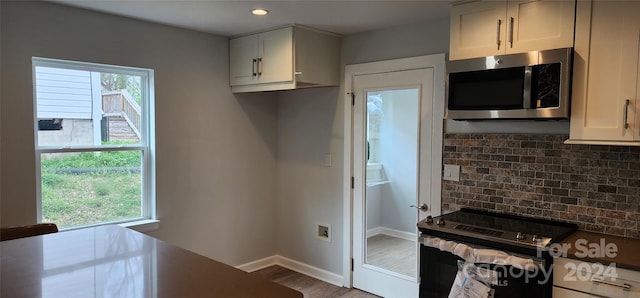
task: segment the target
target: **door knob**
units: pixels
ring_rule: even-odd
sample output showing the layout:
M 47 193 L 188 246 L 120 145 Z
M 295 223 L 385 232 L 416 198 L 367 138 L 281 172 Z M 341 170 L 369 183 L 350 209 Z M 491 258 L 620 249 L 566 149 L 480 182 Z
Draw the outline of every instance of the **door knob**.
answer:
M 412 207 L 413 207 L 420 210 L 420 211 L 425 212 L 429 209 L 428 208 L 427 204 L 423 203 L 418 206 L 412 205 L 409 206 Z

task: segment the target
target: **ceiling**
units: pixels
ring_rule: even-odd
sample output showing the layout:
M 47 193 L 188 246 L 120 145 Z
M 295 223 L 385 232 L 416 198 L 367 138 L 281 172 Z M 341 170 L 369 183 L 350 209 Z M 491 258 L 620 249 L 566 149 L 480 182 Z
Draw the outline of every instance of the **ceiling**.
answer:
M 265 0 L 261 1 L 245 0 L 69 0 L 48 0 L 56 3 L 140 19 L 225 36 L 236 36 L 290 24 L 299 24 L 344 35 L 408 24 L 426 22 L 430 20 L 448 17 L 450 1 L 415 0 L 411 1 L 368 0 L 289 0 L 285 1 Z M 254 16 L 249 12 L 256 7 L 268 10 L 270 14 L 260 17 Z

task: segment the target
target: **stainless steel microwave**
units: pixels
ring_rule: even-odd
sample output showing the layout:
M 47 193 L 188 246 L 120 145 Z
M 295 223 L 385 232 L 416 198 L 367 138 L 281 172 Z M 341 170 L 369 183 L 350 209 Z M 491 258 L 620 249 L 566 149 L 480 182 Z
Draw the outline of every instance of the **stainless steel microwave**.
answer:
M 447 63 L 447 119 L 461 120 L 470 119 L 561 119 L 569 117 L 570 109 L 570 94 L 573 48 L 558 49 L 471 59 L 451 61 Z

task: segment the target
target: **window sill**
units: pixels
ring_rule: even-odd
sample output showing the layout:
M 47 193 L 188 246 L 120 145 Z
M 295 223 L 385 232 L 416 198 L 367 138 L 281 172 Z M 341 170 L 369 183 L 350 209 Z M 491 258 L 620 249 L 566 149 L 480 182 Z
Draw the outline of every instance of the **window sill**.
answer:
M 141 220 L 129 222 L 118 224 L 119 226 L 131 229 L 143 233 L 153 231 L 159 229 L 159 220 L 151 219 L 144 219 L 146 220 Z

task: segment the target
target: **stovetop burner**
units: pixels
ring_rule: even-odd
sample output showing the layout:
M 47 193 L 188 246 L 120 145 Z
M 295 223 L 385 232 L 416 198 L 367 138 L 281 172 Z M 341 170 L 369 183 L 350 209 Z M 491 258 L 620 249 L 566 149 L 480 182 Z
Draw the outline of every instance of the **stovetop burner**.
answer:
M 487 240 L 493 242 L 532 248 L 547 248 L 551 243 L 558 242 L 578 229 L 575 224 L 526 217 L 492 212 L 465 208 L 460 210 L 431 219 L 429 218 L 418 223 L 418 227 L 424 234 L 442 233 Z
M 503 235 L 505 233 L 498 231 L 490 230 L 482 228 L 460 224 L 461 225 L 456 225 L 454 228 L 456 229 L 474 232 L 480 234 L 481 234 L 498 237 Z

